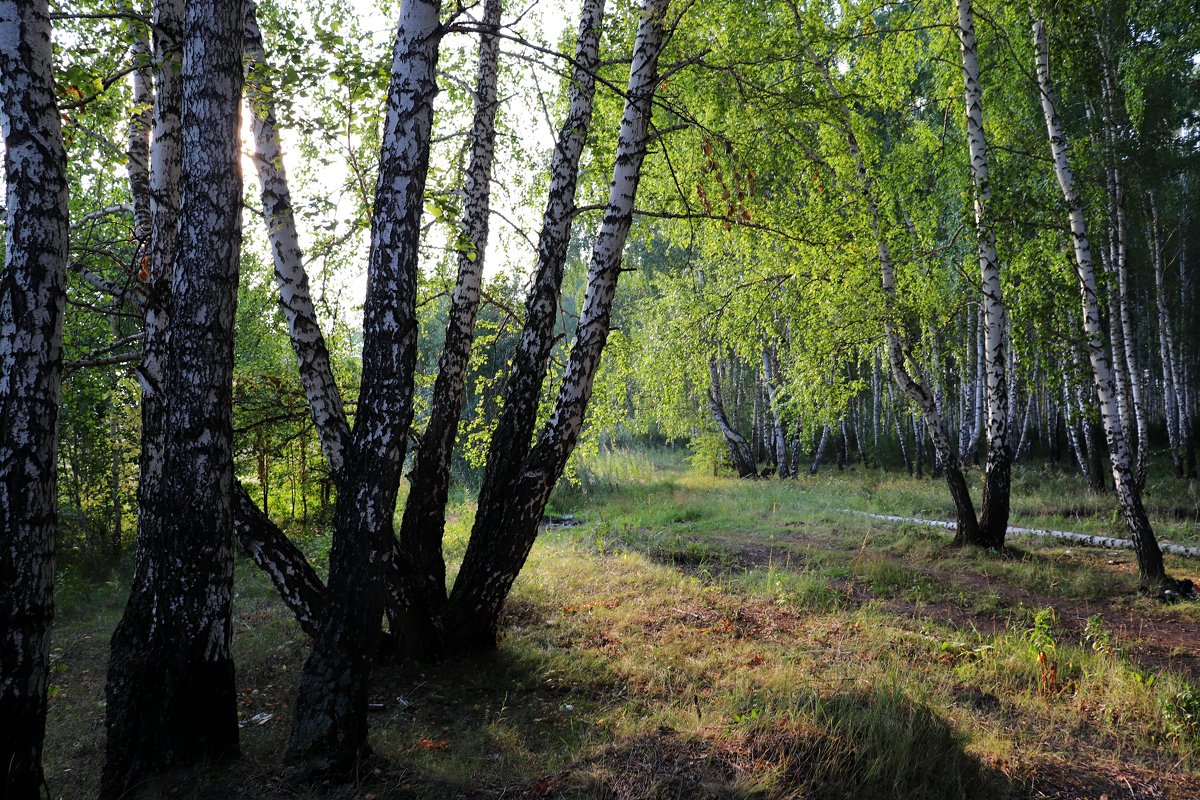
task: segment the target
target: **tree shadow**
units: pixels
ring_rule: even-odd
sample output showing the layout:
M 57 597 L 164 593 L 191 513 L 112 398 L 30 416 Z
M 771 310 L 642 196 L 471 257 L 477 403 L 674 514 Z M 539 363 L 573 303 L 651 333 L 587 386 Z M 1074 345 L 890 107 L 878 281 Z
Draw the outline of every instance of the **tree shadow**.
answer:
M 928 706 L 911 700 L 898 690 L 845 692 L 824 697 L 814 694 L 800 700 L 787 714 L 776 708 L 765 722 L 691 738 L 666 729 L 615 742 L 598 754 L 577 763 L 563 782 L 562 796 L 633 800 L 637 798 L 749 798 L 802 797 L 817 800 L 843 800 L 847 798 L 939 799 L 1009 797 L 1018 789 L 1005 775 L 982 764 L 964 750 L 965 738 Z

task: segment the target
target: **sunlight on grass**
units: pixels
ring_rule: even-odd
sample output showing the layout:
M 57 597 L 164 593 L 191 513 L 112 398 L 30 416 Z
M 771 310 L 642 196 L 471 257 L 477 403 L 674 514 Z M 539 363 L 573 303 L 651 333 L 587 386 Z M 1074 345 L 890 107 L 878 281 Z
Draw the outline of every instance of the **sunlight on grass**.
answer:
M 1045 545 L 1028 539 L 1001 555 L 952 549 L 945 530 L 883 524 L 837 511 L 850 507 L 937 517 L 941 485 L 863 470 L 794 481 L 740 481 L 692 472 L 677 453 L 609 451 L 581 464 L 578 485 L 559 488 L 553 512 L 574 519 L 544 529 L 505 609 L 503 640 L 496 652 L 464 661 L 376 668 L 371 741 L 381 765 L 363 776 L 364 793 L 449 797 L 472 792 L 575 798 L 828 797 L 959 798 L 1025 796 L 1046 776 L 1069 768 L 1099 786 L 1125 769 L 1169 777 L 1200 766 L 1200 690 L 1170 651 L 1148 650 L 1137 628 L 1113 626 L 1131 615 L 1194 622 L 1194 606 L 1164 609 L 1136 598 L 1130 555 Z M 208 774 L 194 785 L 252 785 L 261 796 L 280 796 L 277 761 L 286 746 L 292 699 L 309 644 L 260 572 L 238 561 L 234 640 L 244 761 Z M 93 795 L 103 754 L 103 684 L 107 641 L 124 599 L 120 582 L 66 581 L 56 630 L 46 764 L 54 797 Z M 451 579 L 465 548 L 475 508 L 463 503 L 450 509 L 445 547 Z M 310 528 L 303 545 L 311 553 L 327 552 L 328 541 Z M 317 789 L 292 788 L 286 797 L 317 796 Z M 1194 565 L 1172 562 L 1180 574 Z

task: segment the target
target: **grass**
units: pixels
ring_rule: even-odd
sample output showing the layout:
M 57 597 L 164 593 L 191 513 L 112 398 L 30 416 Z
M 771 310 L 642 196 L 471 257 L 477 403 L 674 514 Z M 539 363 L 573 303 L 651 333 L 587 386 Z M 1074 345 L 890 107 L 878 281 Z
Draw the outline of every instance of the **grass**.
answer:
M 557 492 L 551 510 L 580 524 L 546 528 L 507 606 L 503 641 L 496 652 L 466 661 L 376 669 L 371 743 L 379 759 L 365 764 L 357 787 L 342 789 L 301 783 L 279 763 L 307 642 L 263 578 L 249 563 L 238 563 L 235 637 L 244 759 L 229 766 L 171 778 L 161 789 L 179 797 L 355 797 L 772 798 L 1193 797 L 1200 794 L 1200 695 L 1196 637 L 1171 632 L 1198 618 L 1194 608 L 1163 609 L 1136 598 L 1131 556 L 1030 541 L 999 555 L 949 550 L 947 532 L 918 526 L 893 526 L 840 512 L 845 508 L 945 517 L 947 503 L 940 485 L 863 470 L 792 481 L 743 482 L 693 473 L 677 455 L 605 452 L 580 470 L 580 482 Z M 53 797 L 93 797 L 103 754 L 103 680 L 108 637 L 119 616 L 124 588 L 116 581 L 71 587 L 56 624 L 46 763 Z M 466 504 L 450 514 L 447 553 L 461 558 L 473 510 Z M 1061 486 L 1053 484 L 1018 507 L 1048 511 Z M 1059 528 L 1078 529 L 1072 520 L 1048 517 Z M 1042 484 L 1017 473 L 1026 492 Z M 1194 565 L 1172 560 L 1177 575 Z

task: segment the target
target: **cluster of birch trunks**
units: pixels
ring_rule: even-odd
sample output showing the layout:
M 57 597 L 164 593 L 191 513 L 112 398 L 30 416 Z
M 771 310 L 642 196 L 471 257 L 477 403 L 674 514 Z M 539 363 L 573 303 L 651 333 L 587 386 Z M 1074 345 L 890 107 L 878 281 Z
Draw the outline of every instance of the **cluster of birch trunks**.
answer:
M 386 614 L 389 647 L 404 658 L 493 647 L 500 609 L 533 544 L 548 497 L 578 441 L 602 350 L 648 139 L 659 57 L 671 27 L 667 0 L 646 0 L 630 24 L 636 28 L 618 130 L 609 199 L 592 245 L 586 296 L 551 418 L 540 426 L 537 414 L 554 333 L 582 154 L 590 129 L 606 2 L 582 3 L 565 116 L 554 151 L 533 280 L 520 344 L 511 364 L 467 553 L 451 591 L 446 588 L 442 540 L 449 475 L 480 294 L 494 148 L 501 2 L 485 0 L 473 20 L 429 0 L 402 1 L 394 41 L 372 221 L 357 414 L 347 416 L 313 305 L 284 165 L 265 49 L 253 3 L 155 0 L 150 17 L 122 8 L 134 31 L 133 93 L 138 109 L 128 125 L 129 204 L 110 212 L 132 214 L 137 252 L 123 281 L 71 267 L 143 321 L 136 369 L 143 394 L 135 572 L 125 612 L 112 639 L 107 689 L 104 797 L 121 797 L 154 774 L 238 754 L 238 724 L 230 643 L 232 571 L 235 541 L 266 571 L 314 644 L 298 689 L 288 756 L 337 772 L 353 769 L 366 748 L 368 683 Z M 0 65 L 8 175 L 6 279 L 0 344 L 4 381 L 3 608 L 4 693 L 0 698 L 0 760 L 5 798 L 40 797 L 55 516 L 55 419 L 61 380 L 61 337 L 69 231 L 65 156 L 52 75 L 47 0 L 0 4 Z M 239 112 L 244 97 L 251 112 L 255 159 L 279 292 L 309 407 L 336 490 L 328 584 L 252 500 L 233 474 L 231 414 L 234 317 L 242 241 Z M 480 36 L 470 154 L 458 272 L 429 420 L 416 439 L 409 497 L 398 532 L 392 525 L 413 412 L 418 259 L 440 42 L 451 27 Z

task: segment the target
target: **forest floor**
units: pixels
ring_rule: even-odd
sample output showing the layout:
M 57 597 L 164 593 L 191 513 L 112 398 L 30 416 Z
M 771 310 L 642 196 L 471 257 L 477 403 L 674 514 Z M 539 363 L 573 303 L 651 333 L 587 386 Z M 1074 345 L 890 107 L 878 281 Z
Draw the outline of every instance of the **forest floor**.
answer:
M 241 699 L 243 758 L 149 786 L 147 796 L 191 798 L 914 798 L 1199 798 L 1200 794 L 1200 603 L 1164 605 L 1137 596 L 1134 555 L 1019 536 L 999 555 L 956 551 L 946 530 L 867 519 L 844 509 L 945 519 L 950 507 L 942 483 L 864 469 L 784 481 L 743 482 L 697 474 L 671 455 L 621 452 L 593 457 L 553 500 L 554 524 L 547 525 L 506 609 L 504 638 L 496 652 L 465 661 L 377 669 L 371 739 L 375 754 L 353 786 L 311 785 L 282 765 L 292 701 L 308 643 L 261 575 L 245 560 L 238 563 L 234 645 Z M 63 583 L 53 653 L 46 761 L 53 798 L 93 797 L 103 757 L 103 698 L 107 643 L 124 601 L 122 580 L 91 584 L 67 578 Z M 1087 494 L 1076 479 L 1019 469 L 1014 480 L 1014 524 L 1120 536 L 1109 496 Z M 1200 507 L 1194 482 L 1155 481 L 1146 499 L 1162 538 L 1186 544 L 1200 542 Z M 462 554 L 472 508 L 461 505 L 452 517 L 446 551 L 452 563 Z M 1200 561 L 1167 558 L 1174 576 L 1200 577 Z M 316 553 L 328 544 L 318 535 L 303 540 Z

